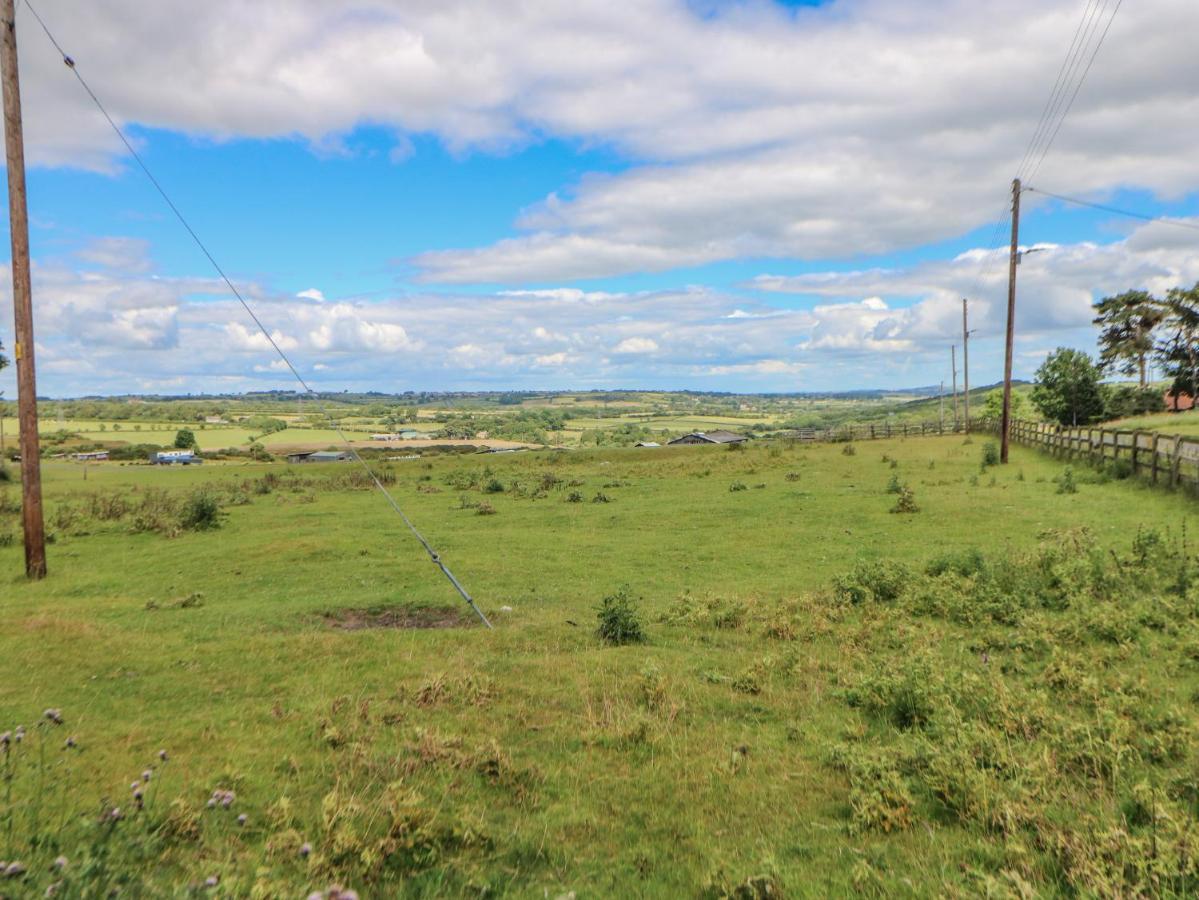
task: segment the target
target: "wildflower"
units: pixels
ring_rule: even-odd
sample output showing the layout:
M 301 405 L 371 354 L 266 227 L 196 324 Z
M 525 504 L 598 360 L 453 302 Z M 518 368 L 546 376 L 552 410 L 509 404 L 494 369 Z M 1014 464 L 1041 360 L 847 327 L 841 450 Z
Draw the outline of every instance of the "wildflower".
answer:
M 24 865 L 18 861 L 12 861 L 4 870 L 4 875 L 9 878 L 14 878 L 19 877 L 24 874 L 26 870 Z
M 130 786 L 131 791 L 137 792 L 141 786 L 141 781 L 133 781 Z
M 69 863 L 68 859 L 64 856 L 60 854 L 54 861 L 52 865 L 53 869 L 60 871 L 64 870 L 68 867 Z
M 215 875 L 211 875 L 204 882 L 205 886 L 210 888 L 215 887 L 219 884 L 219 876 Z
M 123 817 L 119 807 L 112 807 L 107 814 L 108 819 L 113 822 L 119 821 Z
M 162 761 L 167 761 L 168 757 L 167 751 L 164 749 L 160 749 L 158 752 L 158 758 Z
M 49 708 L 44 711 L 43 715 L 45 719 L 56 725 L 64 724 L 60 709 L 54 708 Z
M 248 816 L 244 813 L 237 816 L 237 822 L 239 826 L 244 826 L 248 820 Z
M 69 736 L 64 743 L 64 749 L 69 749 L 74 748 L 78 745 L 75 736 Z
M 25 730 L 24 726 L 18 725 L 15 730 L 14 734 L 14 738 L 16 743 L 20 743 L 23 739 L 25 735 Z
M 152 770 L 146 769 L 142 774 L 142 782 L 150 782 L 152 775 Z
M 207 808 L 211 809 L 215 807 L 217 802 L 215 798 L 210 798 L 207 802 Z
M 12 731 L 6 731 L 0 734 L 0 748 L 6 751 L 8 748 L 12 740 Z
M 304 842 L 299 849 L 300 856 L 305 858 L 309 856 L 311 852 L 311 846 L 308 842 Z

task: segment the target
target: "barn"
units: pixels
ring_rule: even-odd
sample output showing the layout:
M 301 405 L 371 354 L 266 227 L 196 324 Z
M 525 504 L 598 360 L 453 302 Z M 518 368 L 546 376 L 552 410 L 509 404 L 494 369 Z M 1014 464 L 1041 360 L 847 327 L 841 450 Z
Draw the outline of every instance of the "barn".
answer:
M 745 442 L 749 438 L 726 430 L 715 430 L 708 432 L 692 432 L 670 441 L 669 445 L 723 444 L 733 444 Z

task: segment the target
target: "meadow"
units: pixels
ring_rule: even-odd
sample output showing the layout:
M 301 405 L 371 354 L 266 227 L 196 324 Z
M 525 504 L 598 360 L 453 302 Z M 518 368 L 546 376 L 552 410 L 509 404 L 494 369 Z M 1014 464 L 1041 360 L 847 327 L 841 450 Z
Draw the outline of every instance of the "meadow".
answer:
M 1195 500 L 1013 448 L 1010 466 L 983 466 L 987 438 L 958 436 L 844 444 L 632 449 L 432 458 L 380 464 L 392 491 L 493 621 L 494 631 L 476 623 L 388 506 L 349 465 L 217 464 L 189 470 L 113 464 L 45 464 L 51 577 L 34 584 L 22 579 L 15 486 L 0 484 L 0 732 L 7 732 L 0 787 L 0 859 L 21 864 L 0 894 L 120 895 L 302 896 L 343 886 L 365 896 L 591 896 L 704 897 L 1184 895 L 1199 890 L 1199 789 L 1194 742 L 1199 685 L 1199 574 L 1188 531 Z

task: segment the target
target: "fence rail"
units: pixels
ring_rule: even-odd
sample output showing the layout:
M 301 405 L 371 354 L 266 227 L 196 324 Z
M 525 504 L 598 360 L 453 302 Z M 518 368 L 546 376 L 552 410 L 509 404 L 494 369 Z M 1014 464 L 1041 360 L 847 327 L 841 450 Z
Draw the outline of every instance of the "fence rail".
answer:
M 1135 475 L 1145 474 L 1153 483 L 1175 487 L 1186 484 L 1199 486 L 1199 438 L 1136 430 L 1123 430 L 1099 427 L 1070 427 L 1014 420 L 1011 424 L 1011 440 L 1024 445 L 1042 449 L 1060 458 L 1087 461 L 1098 466 L 1110 461 L 1126 460 Z M 1000 433 L 1000 423 L 995 419 L 976 424 L 976 429 Z
M 961 425 L 955 426 L 951 423 L 942 424 L 938 422 L 892 424 L 888 423 L 866 424 L 850 424 L 822 429 L 814 428 L 799 428 L 784 433 L 779 437 L 806 442 L 842 442 L 899 437 L 950 434 L 962 432 Z

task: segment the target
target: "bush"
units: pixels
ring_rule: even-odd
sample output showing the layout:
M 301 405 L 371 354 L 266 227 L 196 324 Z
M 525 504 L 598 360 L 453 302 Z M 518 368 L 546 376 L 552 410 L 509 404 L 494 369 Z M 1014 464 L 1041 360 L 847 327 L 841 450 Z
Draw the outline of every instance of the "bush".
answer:
M 846 443 L 842 450 L 842 454 L 846 456 L 852 456 L 856 455 L 856 448 L 854 444 L 850 442 L 851 443 Z
M 1107 466 L 1107 473 L 1112 479 L 1119 480 L 1124 480 L 1130 478 L 1134 473 L 1134 469 L 1131 461 L 1127 459 L 1114 459 L 1109 462 Z
M 492 494 L 503 493 L 505 489 L 502 483 L 497 478 L 493 478 L 483 486 L 483 493 Z
M 636 602 L 631 595 L 629 586 L 625 585 L 614 593 L 603 598 L 597 612 L 598 625 L 597 634 L 603 642 L 610 645 L 620 645 L 643 642 L 645 637 Z
M 747 486 L 742 481 L 736 481 L 731 483 L 729 487 L 729 492 L 736 492 L 743 491 L 747 490 Z
M 11 471 L 5 462 L 0 458 L 0 482 L 12 482 L 12 475 Z
M 998 445 L 992 441 L 987 441 L 982 448 L 982 469 L 989 467 L 998 465 L 1000 461 L 1000 454 Z
M 189 495 L 184 501 L 180 510 L 179 521 L 180 527 L 185 530 L 207 530 L 214 529 L 220 526 L 220 504 L 214 495 L 202 489 Z
M 1066 467 L 1061 475 L 1056 480 L 1058 485 L 1056 493 L 1061 494 L 1072 494 L 1077 493 L 1077 488 L 1071 467 Z
M 851 572 L 834 579 L 833 587 L 834 595 L 840 600 L 854 604 L 869 602 L 890 603 L 902 595 L 911 579 L 911 573 L 903 563 L 879 560 L 862 560 L 857 562 Z
M 897 499 L 890 512 L 900 514 L 907 514 L 919 512 L 919 507 L 914 498 L 914 493 L 910 487 L 904 486 L 901 490 Z
M 579 490 L 574 490 L 569 493 L 566 498 L 566 502 L 576 503 L 580 503 L 584 501 L 584 496 Z
M 890 479 L 886 488 L 886 492 L 892 494 L 899 494 L 902 490 L 902 485 L 897 474 L 892 474 Z

